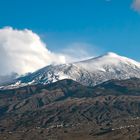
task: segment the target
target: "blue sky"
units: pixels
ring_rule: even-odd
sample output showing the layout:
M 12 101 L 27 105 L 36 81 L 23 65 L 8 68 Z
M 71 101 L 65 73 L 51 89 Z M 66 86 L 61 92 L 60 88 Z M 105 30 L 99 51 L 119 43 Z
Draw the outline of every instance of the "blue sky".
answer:
M 13 28 L 22 29 L 27 28 L 39 34 L 50 50 L 54 52 L 60 52 L 72 48 L 78 48 L 73 44 L 78 44 L 82 46 L 91 55 L 101 54 L 110 51 L 135 59 L 140 61 L 140 14 L 139 9 L 132 8 L 133 0 L 0 0 L 0 27 L 8 26 L 12 26 Z

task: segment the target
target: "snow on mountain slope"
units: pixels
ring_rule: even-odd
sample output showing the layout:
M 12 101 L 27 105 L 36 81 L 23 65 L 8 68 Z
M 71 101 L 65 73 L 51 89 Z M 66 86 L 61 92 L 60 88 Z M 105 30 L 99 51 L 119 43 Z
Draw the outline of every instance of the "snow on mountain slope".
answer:
M 122 66 L 124 63 L 125 67 L 126 65 L 131 67 L 132 68 L 136 68 L 136 67 L 140 68 L 140 63 L 137 62 L 131 59 L 121 56 L 118 55 L 114 53 L 110 52 L 102 56 L 99 56 L 99 57 L 88 60 L 83 61 L 81 62 L 77 62 L 76 65 L 84 68 L 89 71 L 91 71 L 91 72 L 100 70 L 102 71 L 106 71 L 106 67 L 110 67 L 110 68 Z
M 98 57 L 83 61 L 69 64 L 53 65 L 48 66 L 28 75 L 17 79 L 15 83 L 12 83 L 12 87 L 17 86 L 21 86 L 31 84 L 36 84 L 40 83 L 42 84 L 46 84 L 58 81 L 58 80 L 67 79 L 72 79 L 84 85 L 91 86 L 93 86 L 112 79 L 126 79 L 134 77 L 139 78 L 140 78 L 140 63 L 128 58 L 120 56 L 114 53 L 108 53 L 106 54 Z

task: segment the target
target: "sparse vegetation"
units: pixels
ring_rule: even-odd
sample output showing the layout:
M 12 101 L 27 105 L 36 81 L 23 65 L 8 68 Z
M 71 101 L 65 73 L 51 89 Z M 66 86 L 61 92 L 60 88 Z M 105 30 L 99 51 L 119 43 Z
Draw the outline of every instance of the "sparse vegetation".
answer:
M 20 140 L 18 139 L 27 140 L 43 140 L 47 139 L 56 140 L 86 140 L 94 140 L 92 139 L 101 140 L 103 139 L 106 140 L 110 139 L 115 140 L 116 138 L 119 140 L 138 140 L 140 136 L 140 105 L 140 79 L 131 79 L 127 80 L 122 81 L 116 80 L 109 81 L 95 87 L 87 87 L 80 84 L 71 80 L 64 80 L 48 85 L 41 85 L 29 86 L 11 90 L 0 90 L 0 140 Z

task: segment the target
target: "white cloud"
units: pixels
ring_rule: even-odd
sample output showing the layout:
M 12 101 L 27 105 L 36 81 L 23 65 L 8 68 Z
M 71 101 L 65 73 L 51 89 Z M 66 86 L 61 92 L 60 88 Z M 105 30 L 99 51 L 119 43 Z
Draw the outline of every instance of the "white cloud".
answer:
M 97 56 L 98 52 L 97 48 L 94 46 L 90 44 L 86 43 L 83 43 L 75 42 L 73 43 L 72 43 L 66 46 L 66 48 L 62 50 L 62 53 L 65 54 L 65 58 L 67 62 L 71 62 L 80 61 L 85 59 L 89 59 L 89 58 Z
M 66 48 L 62 50 L 58 50 L 61 52 L 55 52 L 55 53 L 48 50 L 46 45 L 36 33 L 34 33 L 30 30 L 26 29 L 22 30 L 14 29 L 11 27 L 5 27 L 1 29 L 0 30 L 0 76 L 9 74 L 15 72 L 19 74 L 23 74 L 28 72 L 32 72 L 47 65 L 52 64 L 56 64 L 73 62 L 89 58 L 95 56 L 98 52 L 97 48 L 94 46 L 87 43 L 80 43 L 78 42 L 69 44 L 64 47 Z M 96 51 L 96 54 L 92 53 Z
M 134 10 L 140 12 L 140 0 L 133 0 L 132 7 Z
M 42 42 L 40 38 L 37 34 L 32 32 L 32 31 L 27 29 L 21 30 L 14 29 L 11 27 L 7 27 L 0 29 L 0 75 L 3 75 L 8 74 L 12 72 L 16 72 L 20 74 L 26 73 L 27 72 L 31 72 L 43 67 L 52 63 L 65 63 L 65 56 L 60 54 L 53 53 L 46 48 L 46 44 Z

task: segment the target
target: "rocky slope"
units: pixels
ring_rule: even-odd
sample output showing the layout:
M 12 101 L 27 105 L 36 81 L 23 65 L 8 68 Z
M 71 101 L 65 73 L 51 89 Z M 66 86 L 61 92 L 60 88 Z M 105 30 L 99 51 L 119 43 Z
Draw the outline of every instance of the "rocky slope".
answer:
M 39 84 L 39 83 L 43 84 L 47 84 L 55 82 L 64 79 L 71 79 L 76 81 L 84 85 L 89 86 L 94 86 L 103 82 L 113 79 L 120 79 L 118 80 L 124 79 L 128 79 L 134 77 L 140 78 L 140 63 L 137 62 L 128 58 L 120 56 L 114 53 L 108 53 L 104 55 L 99 57 L 84 61 L 80 62 L 73 63 L 60 65 L 51 65 L 39 70 L 35 72 L 19 78 L 14 82 L 9 84 L 9 88 L 12 88 L 26 85 L 35 84 Z
M 42 85 L 37 85 L 27 86 L 15 89 L 3 90 L 0 91 L 0 131 L 1 135 L 0 139 L 6 139 L 11 140 L 24 139 L 28 140 L 33 139 L 43 140 L 47 138 L 53 140 L 66 139 L 70 140 L 83 138 L 88 140 L 93 139 L 105 139 L 103 140 L 112 139 L 127 139 L 136 140 L 140 138 L 140 117 L 140 79 L 133 78 L 128 80 L 112 80 L 99 85 L 95 87 L 87 87 L 80 84 L 74 81 L 70 80 L 64 80 L 56 82 L 52 84 Z

